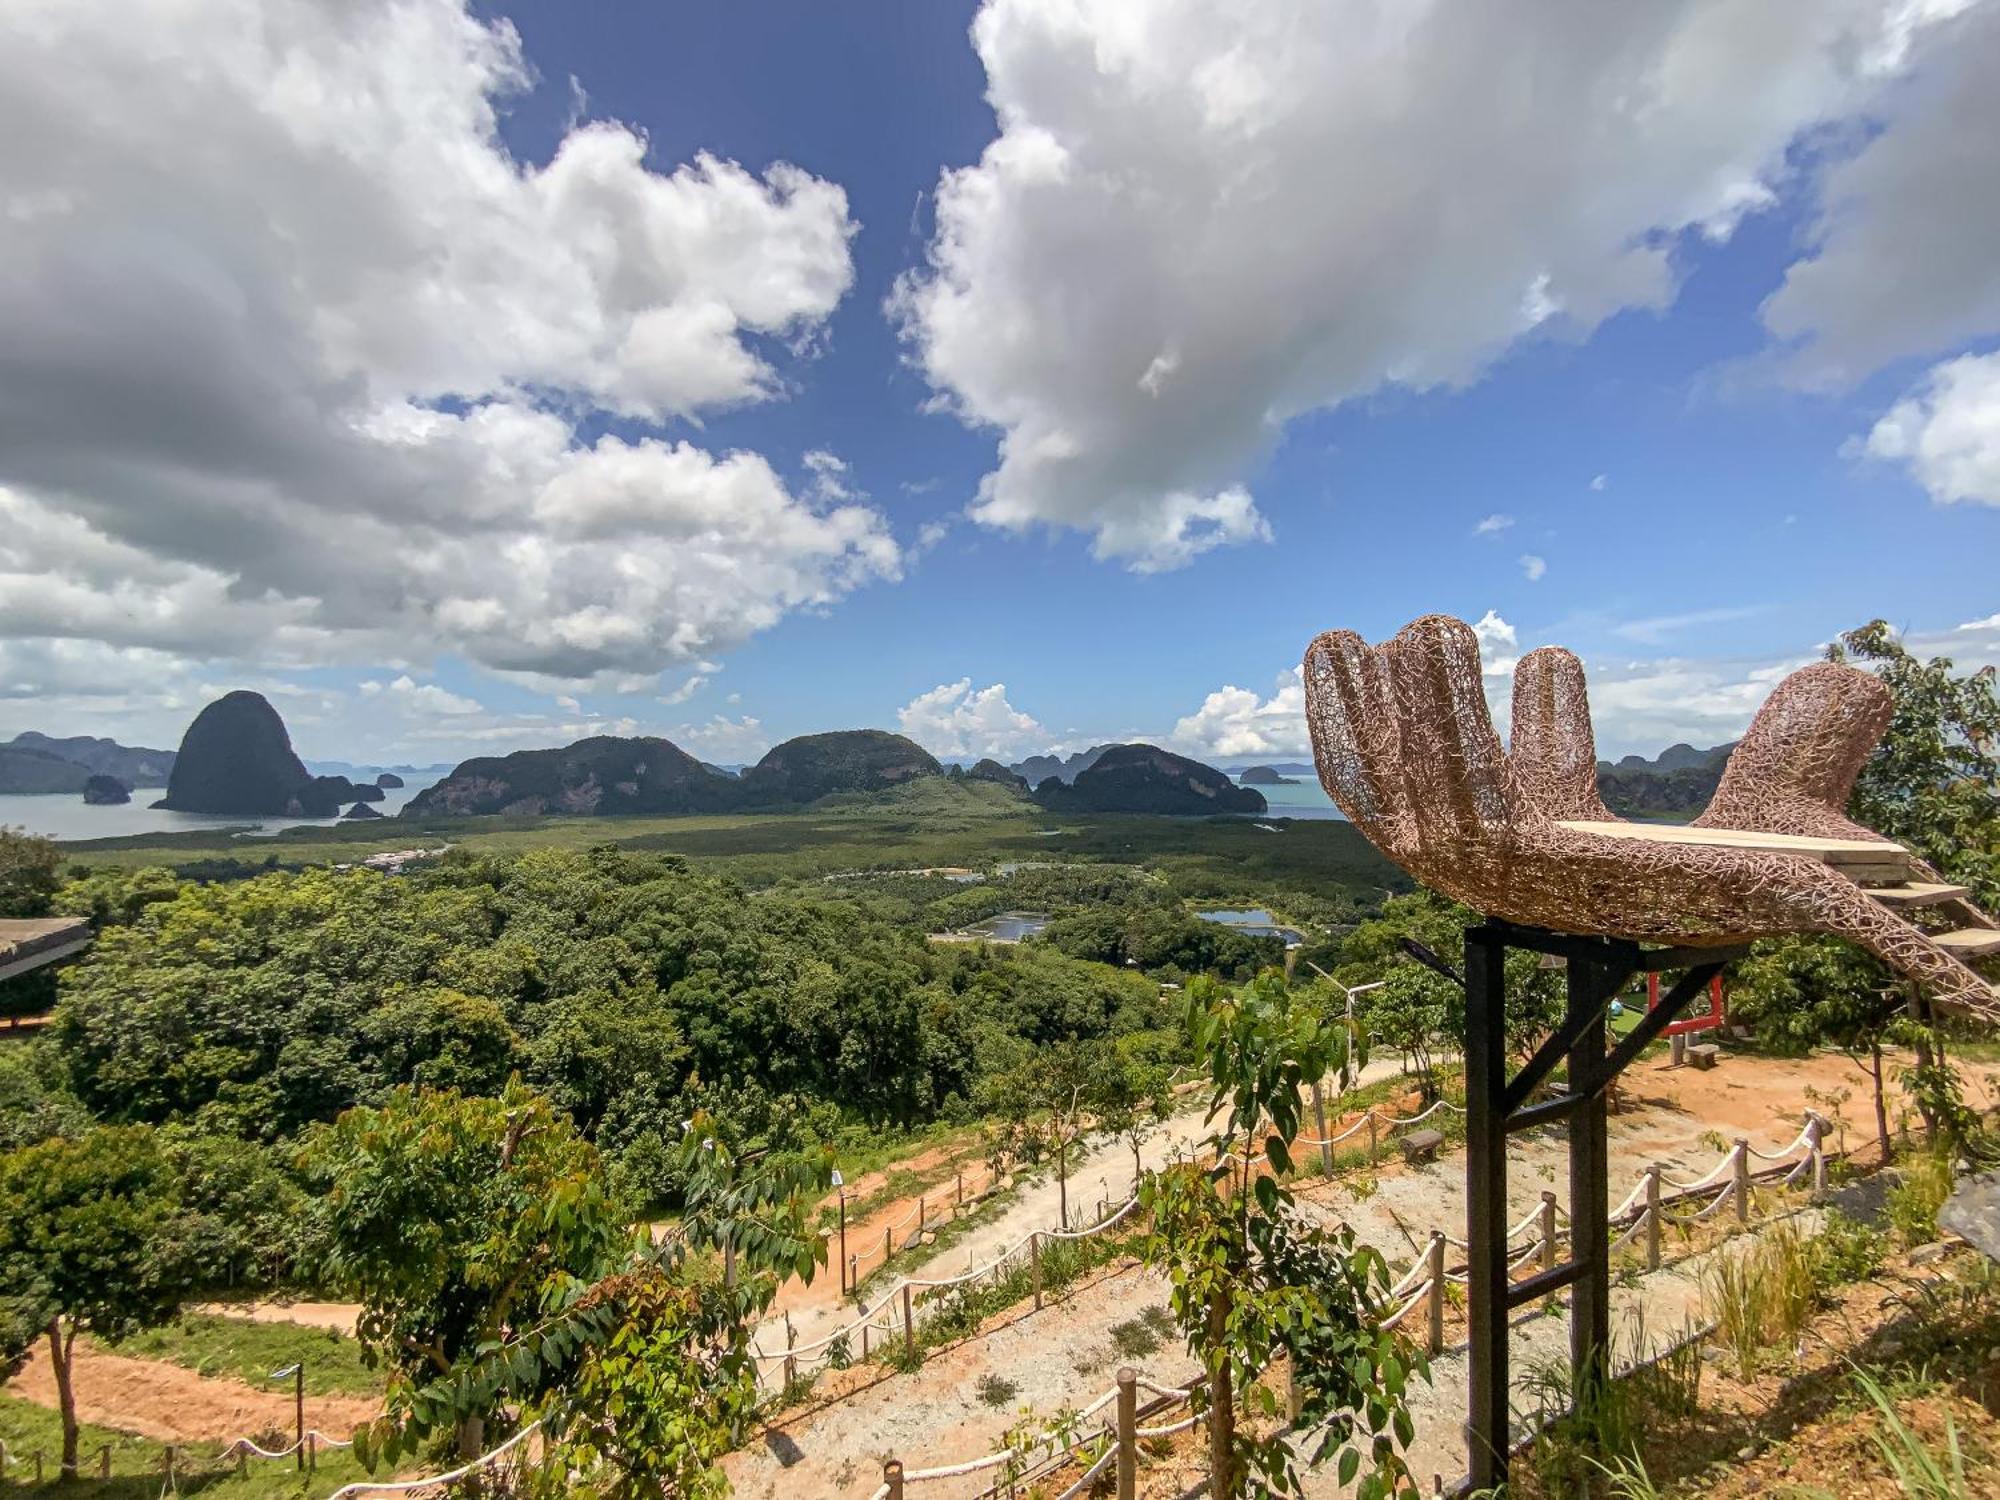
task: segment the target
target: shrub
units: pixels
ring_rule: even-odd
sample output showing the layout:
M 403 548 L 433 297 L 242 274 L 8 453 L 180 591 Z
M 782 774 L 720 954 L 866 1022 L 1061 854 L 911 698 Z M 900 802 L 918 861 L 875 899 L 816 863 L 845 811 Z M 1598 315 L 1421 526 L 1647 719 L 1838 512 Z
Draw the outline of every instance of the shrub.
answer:
M 1900 1181 L 1888 1193 L 1885 1208 L 1886 1217 L 1901 1242 L 1908 1248 L 1934 1241 L 1938 1236 L 1937 1216 L 1952 1189 L 1955 1174 L 1952 1162 L 1947 1155 L 1940 1153 L 1914 1159 L 1900 1169 Z
M 1886 1248 L 1886 1236 L 1838 1209 L 1831 1209 L 1825 1215 L 1820 1232 L 1811 1243 L 1813 1277 L 1822 1293 L 1837 1286 L 1865 1279 L 1879 1267 Z

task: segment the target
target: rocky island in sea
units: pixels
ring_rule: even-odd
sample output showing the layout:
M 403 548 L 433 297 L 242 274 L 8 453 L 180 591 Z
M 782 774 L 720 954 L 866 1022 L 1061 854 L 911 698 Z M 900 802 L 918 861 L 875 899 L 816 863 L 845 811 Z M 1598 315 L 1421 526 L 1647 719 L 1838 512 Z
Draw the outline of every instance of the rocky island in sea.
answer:
M 202 708 L 185 733 L 167 782 L 167 795 L 152 806 L 181 812 L 304 817 L 333 817 L 344 805 L 383 797 L 380 787 L 358 787 L 345 776 L 312 776 L 294 751 L 281 716 L 261 694 L 238 689 Z

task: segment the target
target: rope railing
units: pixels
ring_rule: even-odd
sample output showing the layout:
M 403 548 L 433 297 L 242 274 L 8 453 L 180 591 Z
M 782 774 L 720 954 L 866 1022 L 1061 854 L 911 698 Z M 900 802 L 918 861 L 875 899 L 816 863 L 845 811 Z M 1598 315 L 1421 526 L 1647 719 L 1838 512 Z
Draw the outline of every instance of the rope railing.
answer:
M 1630 1216 L 1610 1248 L 1614 1255 L 1645 1235 L 1649 1268 L 1659 1266 L 1658 1230 L 1661 1223 L 1687 1223 L 1709 1218 L 1733 1203 L 1747 1216 L 1751 1155 L 1782 1164 L 1792 1152 L 1804 1151 L 1797 1163 L 1775 1180 L 1786 1186 L 1812 1170 L 1817 1187 L 1824 1168 L 1824 1119 L 1811 1113 L 1804 1128 L 1785 1153 L 1758 1153 L 1741 1140 L 1732 1146 L 1715 1169 L 1676 1196 L 1681 1200 L 1704 1191 L 1726 1172 L 1734 1173 L 1702 1208 L 1689 1215 L 1674 1215 L 1660 1191 L 1669 1180 L 1657 1164 L 1647 1169 L 1637 1186 L 1607 1218 L 1614 1228 Z M 1429 1354 L 1441 1352 L 1445 1287 L 1466 1282 L 1465 1272 L 1445 1265 L 1444 1247 L 1464 1244 L 1437 1231 L 1426 1250 L 1383 1295 L 1377 1326 L 1385 1332 L 1397 1329 L 1422 1307 L 1430 1315 L 1424 1338 Z M 1140 1428 L 1134 1419 L 1101 1431 L 1111 1444 L 1063 1495 L 1081 1495 L 1127 1452 L 1135 1455 L 1136 1440 L 1169 1437 L 1194 1427 L 1200 1419 L 1192 1415 L 1172 1423 Z M 885 1481 L 871 1500 L 903 1500 L 905 1485 L 978 1472 L 1028 1456 L 1028 1450 L 1007 1449 L 956 1465 L 905 1472 L 895 1459 L 885 1466 Z M 1507 1243 L 1532 1229 L 1536 1237 L 1508 1258 L 1509 1276 L 1533 1261 L 1552 1254 L 1553 1243 L 1569 1232 L 1553 1226 L 1561 1210 L 1549 1194 L 1507 1232 Z M 1065 1425 L 1068 1453 L 1086 1445 L 1080 1426 L 1117 1396 L 1116 1389 L 1097 1398 Z M 1165 1387 L 1126 1371 L 1120 1375 L 1159 1399 L 1163 1411 L 1189 1399 L 1193 1388 Z M 1049 1446 L 1054 1435 L 1044 1435 L 1036 1444 Z
M 1074 1242 L 1100 1235 L 1118 1225 L 1136 1210 L 1140 1201 L 1136 1193 L 1115 1208 L 1101 1212 L 1097 1221 L 1081 1230 L 1046 1229 L 1031 1231 L 1003 1249 L 991 1259 L 950 1278 L 901 1277 L 852 1321 L 808 1343 L 793 1345 L 781 1352 L 768 1352 L 753 1340 L 751 1350 L 757 1363 L 759 1386 L 775 1380 L 779 1390 L 799 1376 L 808 1361 L 815 1370 L 830 1362 L 833 1346 L 844 1339 L 851 1352 L 855 1339 L 861 1339 L 863 1359 L 871 1352 L 873 1335 L 879 1330 L 886 1340 L 901 1334 L 907 1345 L 914 1345 L 918 1307 L 935 1302 L 939 1293 L 1005 1273 L 1010 1264 L 1018 1267 L 1024 1250 L 1030 1267 L 1037 1307 L 1041 1298 L 1040 1247 L 1043 1240 Z M 900 1302 L 901 1318 L 895 1314 Z
M 906 1469 L 900 1459 L 890 1458 L 884 1464 L 884 1480 L 870 1500 L 904 1500 L 909 1486 L 965 1477 L 1005 1466 L 1008 1471 L 1001 1484 L 982 1492 L 986 1497 L 1009 1492 L 1032 1475 L 1046 1476 L 1072 1462 L 1083 1465 L 1081 1474 L 1058 1493 L 1058 1500 L 1071 1500 L 1088 1492 L 1115 1467 L 1122 1479 L 1136 1473 L 1138 1440 L 1168 1437 L 1189 1429 L 1200 1420 L 1195 1414 L 1171 1423 L 1141 1427 L 1140 1390 L 1154 1396 L 1142 1414 L 1153 1417 L 1190 1401 L 1195 1387 L 1163 1386 L 1128 1368 L 1119 1370 L 1117 1383 L 1077 1411 L 1065 1412 L 1044 1430 L 1018 1438 L 1005 1447 L 962 1462 L 921 1469 Z M 1099 1415 L 1116 1402 L 1116 1410 L 1108 1420 Z M 1092 1452 L 1102 1442 L 1102 1452 Z
M 455 1469 L 445 1473 L 408 1481 L 365 1481 L 348 1484 L 333 1492 L 327 1500 L 348 1500 L 352 1497 L 377 1494 L 404 1494 L 457 1483 L 488 1468 L 539 1430 L 540 1421 L 530 1423 L 487 1453 Z

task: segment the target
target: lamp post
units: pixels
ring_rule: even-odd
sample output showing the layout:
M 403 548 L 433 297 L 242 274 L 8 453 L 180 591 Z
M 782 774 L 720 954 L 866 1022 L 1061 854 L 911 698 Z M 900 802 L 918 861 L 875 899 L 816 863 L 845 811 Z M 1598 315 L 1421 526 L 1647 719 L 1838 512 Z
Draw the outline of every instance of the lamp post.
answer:
M 1347 986 L 1336 980 L 1322 968 L 1308 960 L 1306 965 L 1322 978 L 1342 989 L 1345 996 L 1344 1016 L 1349 1042 L 1347 1057 L 1342 1066 L 1340 1087 L 1343 1093 L 1350 1087 L 1353 1069 L 1353 1039 L 1356 1034 L 1355 1021 L 1355 997 L 1359 994 L 1368 992 L 1382 987 L 1384 981 L 1375 981 L 1357 986 Z M 1320 1132 L 1325 1133 L 1323 1123 Z
M 838 1270 L 844 1295 L 852 1290 L 847 1284 L 846 1224 L 844 1179 L 840 1169 L 836 1168 L 831 1171 L 831 1185 L 838 1190 L 838 1215 L 840 1256 Z
M 296 1437 L 295 1448 L 296 1467 L 302 1472 L 306 1468 L 303 1375 L 304 1367 L 301 1361 L 290 1366 L 273 1371 L 267 1378 L 273 1382 L 291 1378 L 294 1384 Z

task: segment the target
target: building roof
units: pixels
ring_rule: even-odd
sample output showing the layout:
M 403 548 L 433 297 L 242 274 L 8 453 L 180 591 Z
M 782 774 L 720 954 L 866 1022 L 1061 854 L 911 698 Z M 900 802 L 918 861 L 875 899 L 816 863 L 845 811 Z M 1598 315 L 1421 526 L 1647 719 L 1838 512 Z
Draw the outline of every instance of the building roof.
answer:
M 82 918 L 60 917 L 28 919 L 0 919 L 0 979 L 15 977 L 72 955 L 87 947 L 93 935 L 89 923 Z

